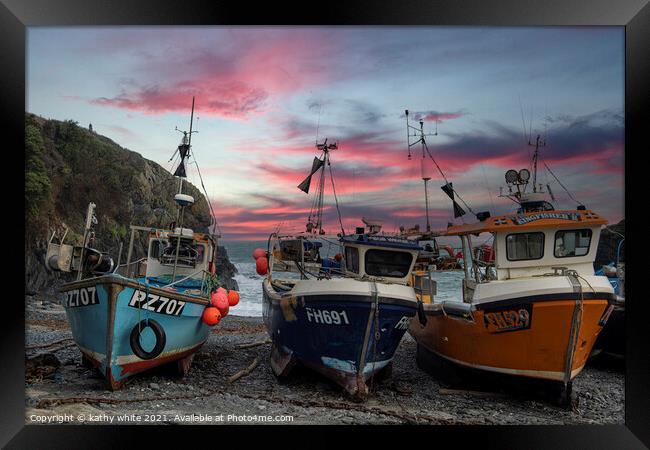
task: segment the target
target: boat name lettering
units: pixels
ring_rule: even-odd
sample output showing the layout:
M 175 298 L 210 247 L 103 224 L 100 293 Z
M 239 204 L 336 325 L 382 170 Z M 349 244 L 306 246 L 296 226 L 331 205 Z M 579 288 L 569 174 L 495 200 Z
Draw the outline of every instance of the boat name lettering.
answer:
M 532 320 L 532 305 L 523 305 L 515 309 L 506 309 L 495 311 L 486 311 L 484 314 L 484 323 L 489 332 L 497 333 L 500 332 L 521 330 L 530 328 Z
M 68 308 L 76 307 L 80 307 L 98 304 L 99 301 L 96 290 L 96 286 L 92 286 L 85 288 L 81 288 L 65 292 L 64 302 L 64 306 Z
M 535 221 L 545 219 L 555 219 L 577 221 L 581 220 L 580 214 L 576 213 L 558 213 L 549 212 L 547 213 L 540 213 L 528 216 L 515 216 L 511 218 L 513 222 L 517 225 L 523 225 Z
M 406 316 L 403 316 L 396 325 L 395 328 L 395 329 L 404 330 L 408 329 L 410 322 L 410 318 Z
M 403 244 L 407 244 L 411 243 L 407 240 L 402 238 L 386 236 L 369 236 L 367 237 L 368 241 L 387 242 L 398 243 Z
M 338 312 L 334 310 L 322 310 L 306 307 L 307 321 L 322 324 L 327 324 L 340 325 L 344 324 L 349 325 L 349 320 L 345 310 Z
M 179 316 L 182 312 L 186 303 L 185 301 L 171 299 L 151 293 L 148 294 L 142 291 L 135 290 L 129 303 L 129 306 L 140 309 L 144 309 L 158 313 L 169 315 Z

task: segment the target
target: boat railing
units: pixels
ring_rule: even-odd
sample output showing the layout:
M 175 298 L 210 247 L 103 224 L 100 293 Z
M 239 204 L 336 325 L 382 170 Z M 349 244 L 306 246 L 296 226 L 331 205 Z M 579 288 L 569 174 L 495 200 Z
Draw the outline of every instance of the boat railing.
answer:
M 113 272 L 114 273 L 127 277 L 130 277 L 132 272 L 132 267 L 134 266 L 139 269 L 141 264 L 148 259 L 144 256 L 143 258 L 130 262 L 122 264 L 116 266 Z M 137 270 L 138 276 L 142 271 Z
M 195 277 L 196 275 L 201 274 L 202 283 L 202 287 L 205 279 L 205 276 L 208 272 L 203 269 L 201 269 L 197 271 L 166 285 L 162 286 L 162 288 L 165 288 L 173 286 L 179 283 Z

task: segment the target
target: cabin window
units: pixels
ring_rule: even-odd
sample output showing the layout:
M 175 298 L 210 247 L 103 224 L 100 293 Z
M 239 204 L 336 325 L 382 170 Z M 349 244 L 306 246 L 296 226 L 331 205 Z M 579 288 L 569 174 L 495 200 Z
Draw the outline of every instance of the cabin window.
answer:
M 506 256 L 509 261 L 517 261 L 542 259 L 544 252 L 544 233 L 538 232 L 534 233 L 525 233 L 511 234 L 506 237 Z
M 357 248 L 353 247 L 345 247 L 346 269 L 347 271 L 355 273 L 359 273 L 359 253 Z
M 156 239 L 151 241 L 149 253 L 149 257 L 151 258 L 158 259 L 162 253 L 163 248 L 164 250 L 165 244 L 160 240 Z
M 413 257 L 411 253 L 395 251 L 371 249 L 366 251 L 365 256 L 365 271 L 368 275 L 388 277 L 402 278 L 408 275 L 411 265 Z
M 555 241 L 554 254 L 556 258 L 585 256 L 589 251 L 591 241 L 592 233 L 591 229 L 580 229 L 578 230 L 564 230 L 556 232 L 555 237 Z

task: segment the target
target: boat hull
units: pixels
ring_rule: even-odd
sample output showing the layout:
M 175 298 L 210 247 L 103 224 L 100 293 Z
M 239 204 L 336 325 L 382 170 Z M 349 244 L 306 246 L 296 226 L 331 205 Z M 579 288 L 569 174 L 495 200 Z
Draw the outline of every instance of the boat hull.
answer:
M 609 301 L 606 293 L 600 298 L 582 299 L 582 314 L 577 314 L 579 321 L 577 338 L 574 345 L 570 345 L 573 318 L 577 300 L 567 293 L 565 300 L 561 298 L 555 300 L 530 298 L 505 300 L 501 302 L 491 302 L 490 306 L 474 308 L 468 313 L 448 312 L 436 305 L 425 305 L 426 326 L 416 319 L 411 322 L 409 333 L 415 338 L 419 347 L 454 364 L 468 368 L 509 375 L 568 383 L 582 370 L 598 335 L 606 321 Z
M 278 294 L 266 279 L 263 284 L 264 321 L 273 344 L 271 354 L 271 367 L 277 376 L 287 376 L 296 363 L 300 363 L 320 373 L 338 384 L 354 397 L 362 399 L 368 394 L 367 380 L 389 365 L 411 319 L 416 314 L 416 301 L 377 296 L 351 295 L 339 292 L 330 294 L 318 293 L 313 295 L 303 294 L 294 296 L 290 293 Z M 375 311 L 378 306 L 378 313 L 375 319 Z
M 210 332 L 210 327 L 204 324 L 201 319 L 207 300 L 153 287 L 116 275 L 109 275 L 65 284 L 61 287 L 62 301 L 74 339 L 84 357 L 103 373 L 110 389 L 119 389 L 126 379 L 136 374 L 167 363 L 181 360 L 187 370 L 191 356 L 206 340 Z

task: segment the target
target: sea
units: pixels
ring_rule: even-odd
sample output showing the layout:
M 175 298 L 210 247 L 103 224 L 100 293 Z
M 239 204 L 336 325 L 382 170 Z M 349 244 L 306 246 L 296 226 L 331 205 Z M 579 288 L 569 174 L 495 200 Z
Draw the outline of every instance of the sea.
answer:
M 221 241 L 220 244 L 225 246 L 230 260 L 236 268 L 238 273 L 234 277 L 239 286 L 240 302 L 237 306 L 232 308 L 230 315 L 250 317 L 262 317 L 262 285 L 263 277 L 257 274 L 255 262 L 252 253 L 257 248 L 267 249 L 267 240 L 262 241 Z M 433 272 L 432 277 L 437 283 L 437 293 L 435 297 L 436 302 L 448 300 L 462 301 L 461 282 L 463 275 L 462 269 L 453 271 Z M 338 250 L 338 246 L 326 242 L 323 247 L 322 256 L 333 256 Z

